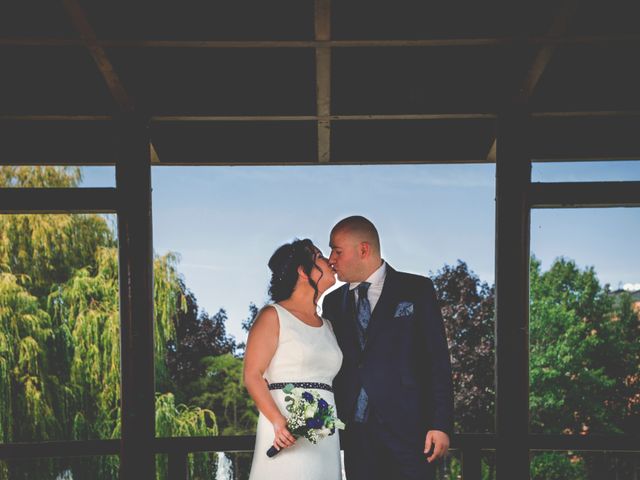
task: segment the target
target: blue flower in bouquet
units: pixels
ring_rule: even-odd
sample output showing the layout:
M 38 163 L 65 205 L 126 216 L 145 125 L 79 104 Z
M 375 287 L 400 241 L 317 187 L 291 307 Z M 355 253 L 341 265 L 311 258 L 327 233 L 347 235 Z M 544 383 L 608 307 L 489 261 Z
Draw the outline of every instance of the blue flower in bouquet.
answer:
M 306 424 L 308 428 L 318 429 L 322 427 L 323 423 L 322 419 L 316 418 L 310 418 L 306 420 Z
M 306 391 L 301 388 L 296 388 L 293 384 L 289 383 L 282 389 L 285 394 L 286 410 L 289 414 L 287 420 L 287 427 L 295 438 L 303 437 L 315 445 L 319 440 L 335 433 L 336 429 L 344 429 L 346 425 L 336 416 L 335 407 L 322 398 L 320 393 L 316 391 Z M 272 446 L 266 454 L 270 457 L 278 453 L 278 449 Z

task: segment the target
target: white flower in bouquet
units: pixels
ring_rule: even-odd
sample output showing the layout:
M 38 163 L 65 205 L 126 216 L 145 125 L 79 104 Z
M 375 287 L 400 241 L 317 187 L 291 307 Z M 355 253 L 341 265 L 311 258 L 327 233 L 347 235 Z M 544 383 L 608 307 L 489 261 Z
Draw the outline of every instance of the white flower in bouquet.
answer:
M 295 388 L 292 384 L 288 384 L 282 389 L 285 394 L 286 409 L 290 414 L 287 420 L 287 428 L 296 438 L 303 437 L 315 444 L 321 439 L 334 434 L 336 429 L 345 429 L 345 424 L 335 415 L 335 408 L 323 399 L 317 391 L 307 391 L 300 388 Z M 279 451 L 272 446 L 266 454 L 271 457 Z

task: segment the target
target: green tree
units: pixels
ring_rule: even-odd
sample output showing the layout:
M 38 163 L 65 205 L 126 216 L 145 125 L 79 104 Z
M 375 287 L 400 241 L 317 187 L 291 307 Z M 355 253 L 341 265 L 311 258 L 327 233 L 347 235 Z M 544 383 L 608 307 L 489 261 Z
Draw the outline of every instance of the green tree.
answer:
M 190 403 L 206 407 L 218 413 L 218 422 L 222 435 L 239 435 L 254 434 L 258 415 L 255 405 L 248 394 L 243 384 L 243 361 L 229 353 L 223 355 L 206 357 L 201 361 L 206 373 L 189 386 L 188 390 L 195 394 L 189 398 Z
M 459 260 L 455 266 L 445 265 L 432 277 L 446 328 L 448 342 L 451 358 L 454 389 L 454 409 L 455 427 L 457 431 L 468 433 L 481 433 L 494 431 L 494 412 L 495 398 L 494 365 L 495 356 L 494 333 L 494 287 L 490 286 L 469 269 L 466 263 Z M 488 458 L 483 463 L 482 478 L 493 479 L 495 467 L 494 458 Z M 455 457 L 446 461 L 453 479 L 460 473 L 460 463 Z
M 452 363 L 456 428 L 460 432 L 484 433 L 493 431 L 495 390 L 494 383 L 494 288 L 483 282 L 468 267 L 465 262 L 459 261 L 456 266 L 446 265 L 432 277 L 445 324 Z
M 7 442 L 76 439 L 118 438 L 120 434 L 120 331 L 118 289 L 118 261 L 115 235 L 104 216 L 84 214 L 80 215 L 0 215 L 0 400 L 0 441 Z M 177 255 L 169 254 L 154 259 L 155 357 L 159 378 L 167 377 L 166 353 L 168 344 L 176 339 L 175 318 L 184 305 L 184 290 L 177 268 Z M 0 479 L 54 477 L 64 468 L 72 467 L 76 478 L 114 478 L 118 465 L 117 457 L 99 457 L 86 460 L 43 460 L 1 463 Z M 213 412 L 201 408 L 175 404 L 171 393 L 157 397 L 157 429 L 160 434 L 170 432 L 193 435 L 216 435 L 218 430 Z M 58 168 L 0 167 L 0 186 L 23 187 L 74 187 L 80 180 L 79 170 Z M 191 470 L 211 477 L 213 464 L 209 459 L 197 455 Z
M 637 365 L 638 351 L 637 342 L 628 342 L 628 333 L 619 321 L 614 321 L 613 300 L 607 287 L 601 288 L 593 268 L 582 271 L 572 261 L 561 258 L 556 260 L 547 272 L 540 272 L 540 263 L 535 257 L 531 259 L 530 278 L 530 400 L 532 429 L 541 433 L 622 433 L 624 428 L 617 413 L 612 412 L 611 405 L 623 402 L 620 396 L 624 380 L 619 373 L 629 368 L 629 360 L 635 355 Z
M 632 310 L 629 298 L 624 296 L 617 303 L 607 285 L 601 286 L 592 267 L 580 270 L 573 261 L 562 258 L 556 259 L 548 271 L 542 273 L 540 261 L 533 257 L 530 266 L 530 418 L 532 431 L 543 433 L 589 434 L 608 433 L 632 433 L 638 424 L 640 345 L 637 341 L 639 322 L 638 315 Z M 600 478 L 607 467 L 603 463 L 606 459 L 600 455 L 584 457 L 556 452 L 539 454 L 532 463 L 532 473 L 541 478 L 573 479 L 578 478 Z

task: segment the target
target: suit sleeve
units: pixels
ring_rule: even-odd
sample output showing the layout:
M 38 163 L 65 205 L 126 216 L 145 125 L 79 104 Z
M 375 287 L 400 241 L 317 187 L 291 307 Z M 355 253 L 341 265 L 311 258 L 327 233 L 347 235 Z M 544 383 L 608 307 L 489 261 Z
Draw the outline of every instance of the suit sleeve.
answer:
M 442 431 L 452 436 L 454 423 L 453 418 L 454 405 L 451 363 L 445 329 L 443 320 L 432 281 L 427 278 L 426 285 L 426 322 L 425 337 L 430 368 L 428 381 L 430 385 L 430 391 L 433 397 L 432 404 L 434 408 L 432 429 Z

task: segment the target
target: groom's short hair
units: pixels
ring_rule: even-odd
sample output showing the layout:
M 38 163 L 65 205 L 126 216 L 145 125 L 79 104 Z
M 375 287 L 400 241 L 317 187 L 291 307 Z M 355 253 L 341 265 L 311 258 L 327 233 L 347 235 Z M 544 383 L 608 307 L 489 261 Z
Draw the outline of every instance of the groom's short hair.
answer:
M 363 216 L 351 216 L 341 220 L 335 225 L 331 231 L 331 235 L 339 231 L 344 231 L 356 235 L 361 241 L 365 241 L 371 245 L 375 253 L 380 254 L 380 241 L 378 231 L 372 222 Z

